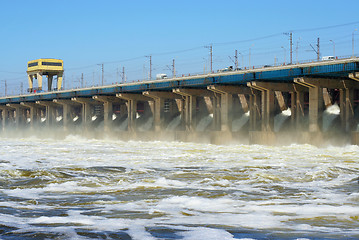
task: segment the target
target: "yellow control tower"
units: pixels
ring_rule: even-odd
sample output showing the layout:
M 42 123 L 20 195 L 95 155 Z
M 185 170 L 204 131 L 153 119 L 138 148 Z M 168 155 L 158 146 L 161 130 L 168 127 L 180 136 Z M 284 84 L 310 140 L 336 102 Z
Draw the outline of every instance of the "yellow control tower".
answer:
M 38 60 L 33 60 L 28 62 L 27 72 L 28 76 L 29 86 L 29 92 L 33 92 L 37 90 L 41 91 L 42 89 L 42 77 L 43 75 L 47 76 L 48 82 L 48 91 L 52 91 L 52 86 L 53 76 L 57 76 L 57 90 L 61 90 L 63 73 L 64 72 L 63 67 L 63 60 L 57 59 L 36 59 Z M 34 90 L 33 83 L 33 78 L 37 79 L 38 83 L 38 88 Z

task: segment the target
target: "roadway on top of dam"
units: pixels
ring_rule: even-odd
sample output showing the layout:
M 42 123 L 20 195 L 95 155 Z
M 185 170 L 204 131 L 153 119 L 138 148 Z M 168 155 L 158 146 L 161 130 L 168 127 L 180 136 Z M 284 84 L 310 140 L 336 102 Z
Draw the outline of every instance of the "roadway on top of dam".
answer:
M 136 82 L 86 88 L 66 90 L 26 94 L 27 95 L 8 96 L 0 98 L 0 104 L 27 102 L 33 102 L 42 100 L 65 99 L 70 99 L 74 97 L 91 97 L 95 95 L 114 95 L 117 93 L 141 93 L 145 91 L 171 91 L 176 88 L 193 88 L 206 89 L 207 86 L 216 84 L 223 85 L 241 85 L 246 86 L 246 82 L 257 81 L 284 82 L 292 82 L 294 78 L 301 77 L 311 77 L 340 78 L 347 79 L 349 73 L 359 71 L 359 58 L 354 57 L 345 59 L 325 61 L 297 64 L 278 66 L 249 69 L 234 71 L 222 72 L 180 77 L 158 80 L 148 80 Z

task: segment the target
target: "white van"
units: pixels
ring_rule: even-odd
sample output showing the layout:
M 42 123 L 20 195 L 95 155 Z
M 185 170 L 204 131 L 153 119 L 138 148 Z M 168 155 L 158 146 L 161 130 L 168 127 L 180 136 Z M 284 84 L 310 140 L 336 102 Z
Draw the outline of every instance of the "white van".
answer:
M 158 80 L 163 79 L 167 79 L 167 77 L 168 79 L 167 74 L 161 73 L 160 74 L 156 74 L 156 79 Z
M 335 60 L 335 57 L 333 56 L 324 56 L 323 58 L 322 56 L 322 61 Z

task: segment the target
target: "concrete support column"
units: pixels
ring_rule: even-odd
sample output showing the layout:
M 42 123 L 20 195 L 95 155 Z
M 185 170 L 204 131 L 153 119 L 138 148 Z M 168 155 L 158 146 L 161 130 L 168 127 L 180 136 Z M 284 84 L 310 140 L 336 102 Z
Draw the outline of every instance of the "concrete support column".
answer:
M 136 124 L 137 104 L 138 101 L 148 101 L 153 100 L 141 94 L 120 93 L 119 93 L 115 96 L 121 99 L 123 99 L 127 101 L 128 121 L 128 131 L 135 132 L 136 132 L 137 128 Z
M 53 75 L 48 75 L 48 91 L 51 91 L 52 89 Z
M 72 101 L 82 104 L 82 109 L 81 113 L 82 121 L 82 126 L 85 128 L 89 127 L 92 121 L 91 117 L 92 111 L 92 105 L 96 102 L 92 99 L 88 98 L 80 98 L 74 97 L 76 98 L 71 98 Z
M 1 127 L 2 131 L 5 131 L 8 123 L 10 120 L 10 108 L 5 106 L 2 106 L 0 107 L 1 111 L 1 118 L 2 116 Z
M 46 109 L 46 126 L 48 127 L 52 127 L 55 122 L 56 114 L 56 109 L 57 105 L 55 103 L 47 101 L 36 101 L 36 104 L 38 104 L 45 107 Z
M 260 109 L 261 103 L 261 95 L 260 91 L 253 89 L 249 99 L 250 103 L 249 109 L 250 113 L 250 131 L 258 131 L 259 129 L 258 121 L 261 119 L 261 107 Z
M 62 114 L 62 119 L 64 130 L 64 131 L 68 131 L 70 128 L 72 122 L 72 116 L 71 114 L 75 106 L 80 106 L 81 104 L 74 101 L 62 99 L 54 99 L 53 102 L 62 106 L 63 109 Z
M 244 91 L 244 87 L 227 86 L 223 86 L 211 85 L 213 86 L 208 86 L 207 89 L 213 91 L 214 93 L 220 95 L 218 96 L 219 104 L 214 105 L 217 107 L 215 107 L 216 111 L 213 111 L 215 115 L 219 116 L 219 120 L 220 128 L 221 131 L 231 131 L 232 129 L 233 113 L 232 115 L 233 109 L 233 94 L 239 94 Z M 242 104 L 248 104 L 246 102 Z M 245 101 L 245 97 L 244 95 L 244 99 Z
M 120 100 L 118 98 L 110 96 L 101 96 L 97 95 L 92 97 L 94 98 L 92 99 L 99 101 L 103 103 L 104 107 L 104 131 L 108 133 L 111 131 L 112 125 L 113 106 L 113 103 Z
M 57 79 L 57 90 L 61 90 L 62 88 L 62 82 L 63 76 L 63 72 L 59 73 L 58 72 Z
M 259 107 L 261 114 L 261 131 L 273 131 L 274 129 L 274 118 L 275 102 L 275 98 L 274 91 L 271 89 L 265 88 L 254 81 L 253 83 L 248 83 L 248 86 L 255 90 L 259 91 L 261 96 L 260 109 Z M 253 94 L 252 94 L 255 99 L 252 104 L 257 104 L 258 102 L 257 97 L 258 93 L 253 92 Z M 251 106 L 255 108 L 255 105 Z
M 213 129 L 216 130 L 221 130 L 221 106 L 222 108 L 221 99 L 221 94 L 215 92 L 214 94 L 213 101 Z
M 2 108 L 1 110 L 2 114 L 2 120 L 1 124 L 2 130 L 3 131 L 5 130 L 8 116 L 8 112 L 6 108 Z
M 342 88 L 344 89 L 340 89 L 340 112 L 341 124 L 342 128 L 345 132 L 349 132 L 355 128 L 354 115 L 354 110 L 353 106 L 354 102 L 354 89 L 352 88 Z
M 294 82 L 304 87 L 308 88 L 309 92 L 309 122 L 308 129 L 309 133 L 314 133 L 321 132 L 322 128 L 322 114 L 324 109 L 323 88 L 321 87 L 323 83 L 322 83 L 320 79 L 298 78 L 293 80 L 295 81 Z M 323 82 L 325 81 L 324 79 Z
M 28 80 L 29 88 L 29 92 L 33 92 L 33 80 L 34 76 L 32 74 L 28 74 Z
M 323 91 L 323 88 L 336 89 L 354 89 L 356 84 L 352 81 L 334 79 L 316 78 L 305 78 L 303 77 L 294 79 L 294 82 L 305 87 L 309 88 L 309 132 L 315 132 L 321 130 L 322 120 L 322 113 L 324 109 L 324 101 L 323 92 L 325 93 L 328 91 Z M 354 95 L 350 91 L 348 92 L 345 90 L 341 90 L 341 112 L 342 126 L 346 128 L 347 125 L 346 118 L 352 119 L 350 111 L 350 106 L 352 106 L 352 99 L 351 95 Z M 331 101 L 328 96 L 325 104 L 329 104 Z M 353 78 L 354 81 L 357 77 L 349 75 L 350 78 Z M 348 113 L 345 112 L 348 106 Z M 348 116 L 346 117 L 346 113 Z
M 293 91 L 295 92 L 291 92 L 291 122 L 292 128 L 297 130 L 298 131 L 304 130 L 303 129 L 303 123 L 305 114 L 304 111 L 304 91 Z
M 11 108 L 15 109 L 15 127 L 18 129 L 24 125 L 25 121 L 24 106 L 23 106 L 19 104 L 6 104 L 6 106 Z
M 143 92 L 143 95 L 147 97 L 152 98 L 154 101 L 154 112 L 153 110 L 154 116 L 154 128 L 157 132 L 163 129 L 164 127 L 164 123 L 165 121 L 163 116 L 164 110 L 164 103 L 166 99 L 179 99 L 180 97 L 179 95 L 169 92 L 161 92 L 149 91 L 145 91 L 147 92 Z
M 197 96 L 198 96 L 206 93 L 202 90 L 194 89 L 173 89 L 173 93 L 177 94 L 182 96 L 183 100 L 183 108 L 181 112 L 182 116 L 182 120 L 184 121 L 185 130 L 191 132 L 195 131 L 197 122 L 197 108 L 196 110 L 197 104 Z
M 309 132 L 316 132 L 321 131 L 322 125 L 322 114 L 324 110 L 323 91 L 321 87 L 314 86 L 309 88 Z
M 38 82 L 38 86 L 39 90 L 42 90 L 42 74 L 41 73 L 37 73 L 36 76 Z
M 21 102 L 20 104 L 25 107 L 29 108 L 30 112 L 29 111 L 30 123 L 30 128 L 34 129 L 38 123 L 38 122 L 40 118 L 40 112 L 39 105 L 35 103 L 25 102 Z
M 128 102 L 127 111 L 128 109 L 128 130 L 132 132 L 136 131 L 137 129 L 136 122 L 137 104 L 137 100 L 133 99 L 129 99 Z
M 275 104 L 275 100 L 274 91 L 270 90 L 265 90 L 261 92 L 262 96 L 261 101 L 262 99 L 262 109 L 261 107 L 262 115 L 262 123 L 261 125 L 262 131 L 273 131 L 274 129 L 274 116 Z

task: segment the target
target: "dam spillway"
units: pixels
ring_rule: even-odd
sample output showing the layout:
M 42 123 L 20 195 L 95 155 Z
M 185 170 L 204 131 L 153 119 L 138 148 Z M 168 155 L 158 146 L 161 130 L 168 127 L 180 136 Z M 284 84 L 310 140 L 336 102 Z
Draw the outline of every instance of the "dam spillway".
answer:
M 359 99 L 359 58 L 353 58 L 270 67 L 213 73 L 149 81 L 143 81 L 88 88 L 42 92 L 0 98 L 0 103 L 2 134 L 14 131 L 22 133 L 30 132 L 32 133 L 51 132 L 55 134 L 87 134 L 97 136 L 107 135 L 127 139 L 161 140 L 166 139 L 184 141 L 209 141 L 213 143 L 246 142 L 253 144 L 268 144 L 293 142 L 308 143 L 316 143 L 328 140 L 358 144 L 359 138 L 357 133 L 358 119 L 356 110 Z M 329 116 L 325 113 L 326 109 L 334 105 L 339 107 L 339 114 Z

